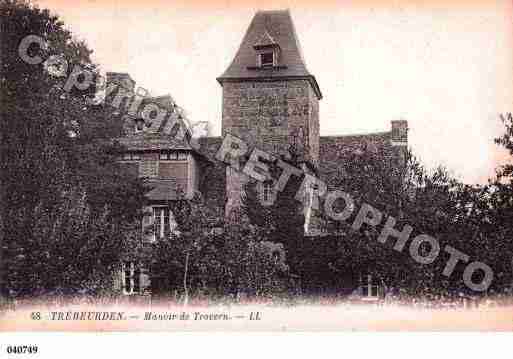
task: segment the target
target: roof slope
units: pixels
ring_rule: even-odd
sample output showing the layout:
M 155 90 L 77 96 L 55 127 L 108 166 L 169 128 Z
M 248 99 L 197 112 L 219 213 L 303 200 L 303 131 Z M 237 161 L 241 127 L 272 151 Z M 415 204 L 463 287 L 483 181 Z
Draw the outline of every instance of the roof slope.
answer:
M 393 155 L 393 147 L 391 143 L 391 132 L 380 132 L 358 135 L 334 136 L 320 136 L 320 158 L 322 158 L 319 170 L 321 179 L 325 181 L 330 189 L 338 178 L 344 177 L 345 173 L 344 166 L 353 155 L 360 155 L 368 151 L 377 153 L 381 156 L 386 157 Z
M 193 150 L 188 139 L 191 134 L 189 129 L 186 123 L 176 109 L 176 104 L 170 95 L 164 95 L 162 96 L 144 98 L 138 108 L 138 112 L 136 115 L 130 114 L 125 115 L 124 120 L 124 127 L 125 135 L 117 140 L 129 150 L 143 151 L 144 150 Z M 139 123 L 142 127 L 140 132 L 134 131 L 137 125 L 135 121 L 143 121 L 142 111 L 148 105 L 152 105 L 157 108 L 162 115 L 155 116 L 149 121 Z M 178 133 L 179 129 L 184 132 Z
M 147 198 L 152 201 L 164 201 L 175 200 L 179 198 L 179 188 L 182 192 L 186 187 L 187 189 L 187 184 L 185 180 L 168 179 L 168 180 L 149 181 L 150 191 L 146 195 Z
M 225 72 L 217 79 L 220 82 L 237 79 L 280 78 L 308 78 L 311 82 L 319 97 L 322 97 L 317 83 L 314 76 L 310 74 L 303 58 L 300 45 L 292 19 L 289 10 L 278 10 L 276 11 L 258 11 L 253 18 L 250 25 L 232 62 Z M 256 53 L 254 46 L 259 44 L 264 37 L 269 37 L 274 43 L 278 44 L 281 50 L 278 65 L 273 68 L 256 68 Z
M 179 139 L 169 135 L 161 133 L 140 133 L 129 136 L 118 138 L 119 143 L 128 148 L 126 149 L 133 151 L 156 150 L 192 150 L 192 148 L 186 139 Z

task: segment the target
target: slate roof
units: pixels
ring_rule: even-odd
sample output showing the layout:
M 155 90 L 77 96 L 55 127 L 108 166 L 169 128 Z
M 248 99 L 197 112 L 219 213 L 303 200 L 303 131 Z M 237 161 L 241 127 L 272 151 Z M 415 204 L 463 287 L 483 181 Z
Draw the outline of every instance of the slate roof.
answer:
M 215 137 L 201 137 L 199 138 L 200 148 L 199 150 L 201 154 L 210 159 L 216 161 L 215 156 L 217 152 L 221 146 L 223 141 L 223 137 L 219 136 Z
M 176 200 L 178 197 L 178 187 L 186 188 L 186 183 L 181 183 L 172 178 L 168 180 L 149 181 L 149 187 L 152 189 L 146 194 L 146 198 L 152 201 L 161 201 Z
M 127 149 L 134 151 L 157 150 L 192 150 L 192 148 L 186 140 L 180 140 L 168 135 L 160 133 L 141 133 L 124 137 L 118 139 L 119 143 L 127 147 Z
M 143 100 L 143 104 L 150 103 L 154 103 L 162 107 L 171 111 L 176 107 L 176 104 L 170 94 L 165 95 L 153 97 L 148 97 Z
M 319 169 L 320 178 L 324 180 L 329 188 L 333 179 L 337 176 L 343 175 L 344 171 L 344 163 L 347 163 L 347 159 L 356 154 L 361 154 L 367 151 L 378 153 L 383 156 L 391 154 L 393 149 L 391 141 L 392 137 L 392 132 L 381 132 L 364 134 L 337 136 L 321 136 L 319 146 L 319 155 L 321 159 Z
M 232 62 L 225 72 L 217 79 L 221 84 L 225 81 L 244 79 L 273 79 L 292 78 L 305 79 L 309 80 L 316 93 L 318 98 L 322 98 L 322 94 L 315 78 L 308 70 L 302 55 L 301 48 L 289 10 L 279 10 L 277 11 L 258 11 L 253 18 L 250 25 Z M 281 49 L 277 67 L 265 68 L 256 68 L 256 58 L 257 54 L 254 47 L 267 34 Z
M 278 44 L 276 42 L 268 32 L 269 31 L 264 31 L 264 33 L 260 35 L 260 36 L 253 46 L 254 48 L 276 45 Z
M 128 127 L 124 129 L 128 134 L 118 139 L 119 142 L 130 150 L 136 151 L 153 150 L 193 150 L 185 136 L 181 139 L 177 138 L 176 133 L 172 133 L 177 121 L 182 123 L 182 128 L 186 130 L 188 135 L 190 135 L 190 131 L 185 122 L 180 118 L 180 114 L 176 110 L 176 105 L 173 99 L 170 95 L 165 95 L 161 96 L 144 98 L 139 107 L 139 113 L 135 116 L 127 115 L 128 120 Z M 166 112 L 166 116 L 157 116 L 144 125 L 144 131 L 138 133 L 134 133 L 134 129 L 136 125 L 135 120 L 141 118 L 141 112 L 147 104 L 154 104 Z

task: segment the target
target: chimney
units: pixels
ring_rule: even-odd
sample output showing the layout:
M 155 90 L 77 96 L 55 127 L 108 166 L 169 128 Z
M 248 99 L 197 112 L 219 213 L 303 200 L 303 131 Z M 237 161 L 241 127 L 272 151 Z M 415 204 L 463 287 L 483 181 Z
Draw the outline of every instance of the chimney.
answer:
M 109 104 L 110 110 L 114 115 L 118 116 L 126 112 L 129 108 L 130 104 L 133 99 L 134 93 L 135 82 L 128 73 L 108 72 L 106 74 L 105 99 L 105 103 Z
M 408 140 L 408 121 L 404 120 L 400 119 L 402 120 L 395 120 L 391 121 L 391 137 L 392 145 L 397 146 L 407 146 Z
M 106 75 L 106 83 L 107 87 L 112 84 L 115 84 L 130 92 L 134 92 L 135 82 L 128 73 L 111 72 L 107 72 Z

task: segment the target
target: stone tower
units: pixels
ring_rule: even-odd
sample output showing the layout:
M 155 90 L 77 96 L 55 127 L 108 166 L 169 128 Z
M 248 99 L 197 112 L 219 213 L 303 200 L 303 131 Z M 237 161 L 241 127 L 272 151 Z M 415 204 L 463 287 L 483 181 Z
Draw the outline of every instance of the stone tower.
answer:
M 256 13 L 231 64 L 225 72 L 217 79 L 223 89 L 222 116 L 222 135 L 232 134 L 243 140 L 251 147 L 255 147 L 278 156 L 294 151 L 299 154 L 303 162 L 311 164 L 315 168 L 319 163 L 319 101 L 322 97 L 319 86 L 314 76 L 307 70 L 289 10 L 281 11 L 260 11 Z M 240 205 L 241 192 L 247 179 L 243 174 L 228 167 L 226 175 L 227 214 L 233 208 Z

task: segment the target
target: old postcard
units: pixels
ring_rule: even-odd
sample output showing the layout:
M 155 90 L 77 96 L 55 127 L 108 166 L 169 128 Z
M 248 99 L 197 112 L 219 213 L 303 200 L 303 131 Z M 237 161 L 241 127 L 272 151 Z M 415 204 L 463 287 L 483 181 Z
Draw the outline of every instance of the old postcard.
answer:
M 227 331 L 232 332 L 475 331 L 513 331 L 513 4 L 509 1 L 470 0 L 258 1 L 127 1 L 1 0 L 0 255 L 0 332 L 154 332 Z M 8 344 L 0 354 L 37 354 L 37 346 Z

